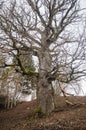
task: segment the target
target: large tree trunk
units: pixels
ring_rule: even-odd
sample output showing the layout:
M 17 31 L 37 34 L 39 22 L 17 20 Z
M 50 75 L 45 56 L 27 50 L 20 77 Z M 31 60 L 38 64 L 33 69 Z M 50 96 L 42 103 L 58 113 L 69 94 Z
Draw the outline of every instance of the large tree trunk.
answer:
M 48 80 L 50 79 L 47 78 L 48 71 L 49 73 L 51 69 L 51 59 L 50 54 L 48 49 L 46 49 L 40 53 L 39 56 L 39 77 L 38 86 L 38 90 L 37 94 L 38 93 L 37 95 L 39 106 L 44 114 L 48 114 L 52 112 L 54 109 L 54 95 L 52 86 L 52 82 Z
M 49 84 L 46 80 L 44 81 L 41 79 L 39 82 L 39 87 L 38 96 L 38 100 L 39 106 L 44 114 L 48 114 L 52 112 L 54 109 L 54 97 L 53 90 L 51 84 Z

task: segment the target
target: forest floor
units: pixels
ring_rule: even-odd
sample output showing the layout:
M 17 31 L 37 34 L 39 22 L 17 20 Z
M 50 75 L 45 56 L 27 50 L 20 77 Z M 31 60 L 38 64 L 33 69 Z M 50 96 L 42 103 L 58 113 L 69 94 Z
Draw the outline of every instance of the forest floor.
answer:
M 82 97 L 76 97 L 72 96 L 67 99 L 73 103 L 73 105 L 66 105 L 64 98 L 65 97 L 57 97 L 55 101 L 57 106 L 56 110 L 49 115 L 47 116 L 43 116 L 39 117 L 35 114 L 36 112 L 37 105 L 36 100 L 34 100 L 30 102 L 23 102 L 17 105 L 17 107 L 13 108 L 14 109 L 8 110 L 0 109 L 0 130 L 86 130 L 86 96 Z

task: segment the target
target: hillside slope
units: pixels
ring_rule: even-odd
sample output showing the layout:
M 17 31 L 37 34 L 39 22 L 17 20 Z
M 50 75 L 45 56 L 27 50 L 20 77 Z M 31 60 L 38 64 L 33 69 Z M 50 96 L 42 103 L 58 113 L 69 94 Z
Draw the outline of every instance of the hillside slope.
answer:
M 74 105 L 72 106 L 67 106 L 63 97 L 56 97 L 56 101 L 57 107 L 55 111 L 53 112 L 48 116 L 43 116 L 40 118 L 36 116 L 33 115 L 35 115 L 34 112 L 37 107 L 37 105 L 36 100 L 29 102 L 23 102 L 17 105 L 17 107 L 12 109 L 13 110 L 6 110 L 0 109 L 0 130 L 86 130 L 86 97 L 75 97 L 71 96 L 73 97 L 68 97 L 69 101 L 73 102 Z

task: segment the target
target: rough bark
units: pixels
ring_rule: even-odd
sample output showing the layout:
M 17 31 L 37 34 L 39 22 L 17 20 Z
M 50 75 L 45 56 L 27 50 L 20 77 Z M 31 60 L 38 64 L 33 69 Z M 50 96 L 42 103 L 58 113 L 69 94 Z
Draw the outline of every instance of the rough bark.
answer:
M 54 109 L 54 95 L 52 86 L 52 82 L 50 81 L 49 80 L 47 77 L 48 72 L 51 70 L 51 57 L 49 51 L 49 49 L 44 49 L 44 52 L 43 50 L 41 54 L 40 52 L 39 59 L 39 65 L 40 63 L 39 67 L 40 66 L 39 70 L 39 74 L 38 89 L 39 87 L 38 91 L 38 95 L 37 95 L 39 106 L 44 114 L 48 114 L 52 112 Z
M 47 80 L 43 81 L 42 78 L 39 82 L 39 87 L 38 96 L 38 100 L 39 106 L 44 114 L 48 114 L 52 112 L 54 109 L 55 108 L 54 103 L 54 97 L 53 90 L 51 84 L 49 84 Z

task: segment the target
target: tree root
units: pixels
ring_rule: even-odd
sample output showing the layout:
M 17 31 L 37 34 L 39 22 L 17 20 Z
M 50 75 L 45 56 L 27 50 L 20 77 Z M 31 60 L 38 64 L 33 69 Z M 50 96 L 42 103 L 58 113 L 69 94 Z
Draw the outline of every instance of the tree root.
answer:
M 65 101 L 68 106 L 70 105 L 71 106 L 75 105 L 74 104 L 68 100 L 66 99 Z

